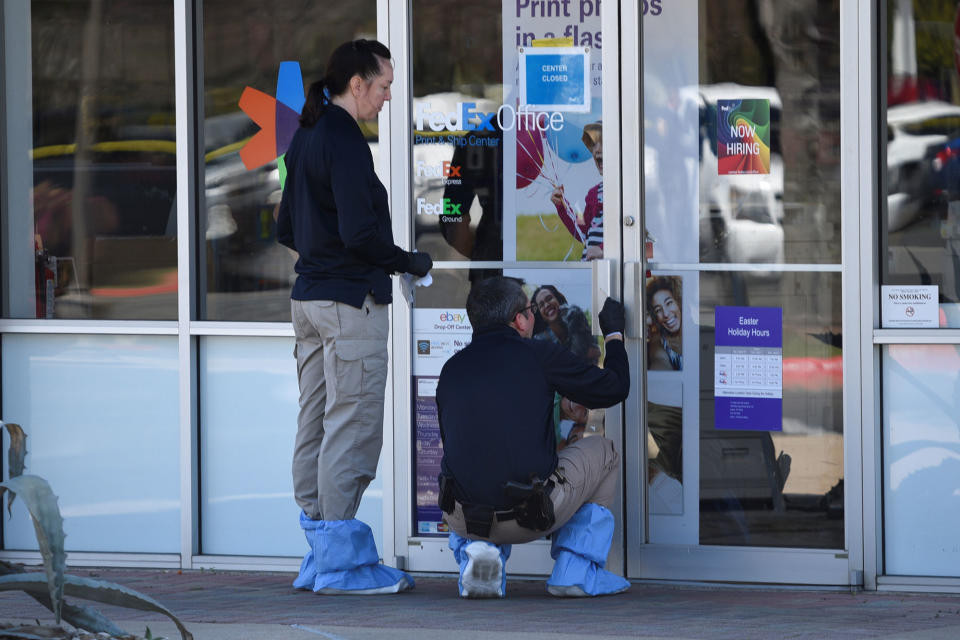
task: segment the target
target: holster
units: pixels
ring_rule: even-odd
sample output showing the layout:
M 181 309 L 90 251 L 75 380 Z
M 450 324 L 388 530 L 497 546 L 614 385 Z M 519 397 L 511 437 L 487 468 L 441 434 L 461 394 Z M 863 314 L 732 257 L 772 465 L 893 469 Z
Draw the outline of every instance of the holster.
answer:
M 494 517 L 494 511 L 493 507 L 482 505 L 471 505 L 461 504 L 466 526 L 466 530 L 468 534 L 478 536 L 482 538 L 488 538 L 491 530 Z
M 454 511 L 455 505 L 454 482 L 453 477 L 445 474 L 440 474 L 439 479 L 439 490 L 438 505 L 444 513 L 450 514 Z
M 555 516 L 553 504 L 549 494 L 554 485 L 552 480 L 542 481 L 533 476 L 530 484 L 525 484 L 509 481 L 504 485 L 504 490 L 508 497 L 518 502 L 514 507 L 517 523 L 522 527 L 536 531 L 545 531 L 551 528 L 555 522 Z

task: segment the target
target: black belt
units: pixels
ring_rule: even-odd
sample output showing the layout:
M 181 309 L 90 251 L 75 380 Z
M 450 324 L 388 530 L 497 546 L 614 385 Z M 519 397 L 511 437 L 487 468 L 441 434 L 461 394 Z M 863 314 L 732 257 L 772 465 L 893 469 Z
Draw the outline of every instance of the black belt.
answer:
M 509 509 L 499 510 L 493 507 L 484 505 L 465 504 L 457 500 L 461 507 L 466 527 L 467 533 L 479 536 L 483 538 L 488 538 L 494 521 L 501 522 L 516 520 L 521 527 L 546 531 L 553 523 L 552 504 L 548 495 L 555 485 L 553 479 L 549 478 L 542 485 L 540 491 L 545 494 L 544 501 L 549 512 L 548 520 L 539 520 L 539 526 L 531 525 L 530 508 L 525 502 Z
M 516 507 L 504 510 L 493 510 L 493 514 L 499 522 L 503 522 L 516 519 L 517 513 L 517 508 Z M 556 486 L 556 484 L 553 479 L 548 479 L 544 484 L 543 490 L 548 493 Z M 457 500 L 456 502 L 461 506 L 461 510 L 473 508 L 479 505 L 468 505 Z

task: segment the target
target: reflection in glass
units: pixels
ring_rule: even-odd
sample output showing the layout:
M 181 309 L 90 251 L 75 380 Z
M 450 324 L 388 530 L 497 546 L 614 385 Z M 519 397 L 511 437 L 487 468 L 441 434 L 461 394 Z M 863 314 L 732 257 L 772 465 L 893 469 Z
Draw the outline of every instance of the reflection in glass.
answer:
M 169 1 L 147 0 L 135 4 L 82 1 L 68 3 L 36 0 L 30 3 L 12 3 L 4 17 L 10 29 L 19 23 L 31 32 L 32 58 L 28 58 L 30 87 L 10 87 L 11 92 L 33 94 L 32 113 L 17 113 L 19 102 L 7 106 L 15 120 L 32 123 L 32 128 L 7 132 L 10 158 L 32 157 L 32 210 L 9 211 L 7 243 L 30 243 L 29 253 L 23 246 L 9 246 L 10 263 L 5 278 L 9 294 L 6 314 L 13 317 L 67 318 L 175 319 L 177 287 L 173 8 Z M 15 182 L 9 185 L 14 194 L 29 186 Z
M 203 242 L 200 259 L 205 265 L 201 289 L 201 319 L 239 321 L 290 321 L 289 294 L 295 275 L 293 268 L 297 256 L 276 242 L 274 210 L 280 199 L 279 169 L 275 160 L 248 170 L 241 159 L 239 151 L 260 128 L 238 105 L 246 86 L 267 95 L 261 97 L 270 102 L 278 93 L 278 74 L 281 61 L 298 61 L 304 89 L 322 76 L 327 58 L 335 46 L 351 38 L 376 38 L 376 1 L 362 0 L 358 3 L 319 3 L 302 0 L 286 0 L 269 4 L 247 0 L 208 0 L 204 2 L 204 85 L 205 197 L 199 213 L 199 236 Z M 378 160 L 377 123 L 362 123 L 374 157 Z
M 682 426 L 683 420 L 682 387 L 675 384 L 668 390 L 664 384 L 654 384 L 648 385 L 648 393 L 651 399 L 647 404 L 648 452 L 647 469 L 649 513 L 678 515 L 683 513 L 683 467 Z M 651 521 L 650 541 L 658 541 L 657 522 Z M 661 395 L 674 395 L 675 399 L 665 398 Z
M 784 263 L 784 171 L 780 137 L 781 99 L 776 89 L 727 84 L 700 85 L 697 96 L 700 122 L 700 258 L 702 262 L 757 263 Z M 739 143 L 753 148 L 758 153 L 726 152 L 738 143 L 731 140 L 731 130 L 757 130 L 757 142 Z M 744 109 L 745 103 L 750 103 L 750 109 Z
M 708 1 L 690 0 L 686 11 L 644 15 L 644 146 L 645 206 L 648 238 L 653 244 L 653 261 L 668 263 L 840 263 L 840 129 L 839 2 Z M 677 41 L 699 42 L 699 48 L 677 51 Z M 699 246 L 686 240 L 699 232 Z
M 700 366 L 700 544 L 819 548 L 844 548 L 844 531 L 841 307 L 839 297 L 841 274 L 783 273 L 774 278 L 759 278 L 751 274 L 709 272 L 700 274 L 701 361 Z M 781 307 L 783 319 L 782 381 L 782 429 L 778 431 L 716 430 L 715 426 L 713 353 L 715 344 L 714 309 L 723 306 Z
M 413 222 L 417 250 L 429 252 L 434 260 L 501 260 L 503 256 L 503 131 L 495 124 L 493 129 L 471 132 L 478 144 L 467 144 L 470 135 L 465 131 L 433 131 L 426 120 L 420 128 L 413 122 L 413 198 L 410 215 Z M 445 114 L 455 112 L 459 103 L 473 103 L 475 111 L 494 112 L 503 102 L 503 90 L 501 26 L 503 20 L 500 1 L 482 0 L 472 4 L 468 13 L 454 0 L 415 0 L 412 4 L 412 49 L 413 113 L 440 112 Z
M 895 575 L 960 576 L 960 550 L 955 535 L 960 528 L 960 383 L 960 350 L 957 345 L 891 345 L 883 348 L 883 472 L 885 573 Z
M 940 326 L 960 328 L 960 77 L 954 53 L 957 9 L 954 3 L 890 2 L 887 11 L 887 50 L 886 55 L 887 87 L 885 118 L 886 171 L 883 175 L 885 198 L 880 226 L 882 273 L 881 280 L 884 285 L 934 285 L 939 287 Z
M 528 3 L 508 8 L 499 1 L 481 0 L 466 15 L 451 0 L 420 0 L 413 2 L 413 197 L 410 204 L 417 248 L 429 252 L 435 260 L 584 261 L 603 258 L 602 101 L 602 50 L 600 3 L 580 6 L 579 14 L 561 3 Z M 560 35 L 571 38 L 570 45 L 579 45 L 584 74 L 581 110 L 549 101 L 520 103 L 521 48 Z M 566 85 L 573 93 L 579 84 L 571 81 Z

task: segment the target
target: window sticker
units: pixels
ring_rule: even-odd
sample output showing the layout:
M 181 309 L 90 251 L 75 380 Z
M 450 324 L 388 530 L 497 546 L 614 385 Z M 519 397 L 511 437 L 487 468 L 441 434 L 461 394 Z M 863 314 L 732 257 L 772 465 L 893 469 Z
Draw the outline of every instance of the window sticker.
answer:
M 783 324 L 782 309 L 778 307 L 729 307 L 717 306 L 715 312 L 715 429 L 782 431 L 782 360 L 783 348 L 782 330 Z
M 731 175 L 770 174 L 770 137 L 771 133 L 770 106 L 768 99 L 741 99 L 737 100 L 718 100 L 718 175 Z

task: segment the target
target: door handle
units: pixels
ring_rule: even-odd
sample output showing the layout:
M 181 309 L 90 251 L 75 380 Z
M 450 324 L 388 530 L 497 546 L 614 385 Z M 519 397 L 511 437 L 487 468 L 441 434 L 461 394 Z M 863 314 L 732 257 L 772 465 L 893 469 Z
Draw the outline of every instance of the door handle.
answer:
M 644 292 L 643 280 L 641 276 L 643 267 L 641 261 L 631 261 L 624 264 L 624 302 L 626 317 L 626 324 L 625 329 L 626 337 L 639 339 L 644 337 L 644 328 L 642 304 Z
M 605 300 L 610 294 L 614 280 L 615 261 L 606 259 L 591 260 L 592 281 L 591 290 L 592 297 L 591 310 L 591 325 L 592 335 L 597 336 L 601 335 L 599 324 L 599 312 Z

